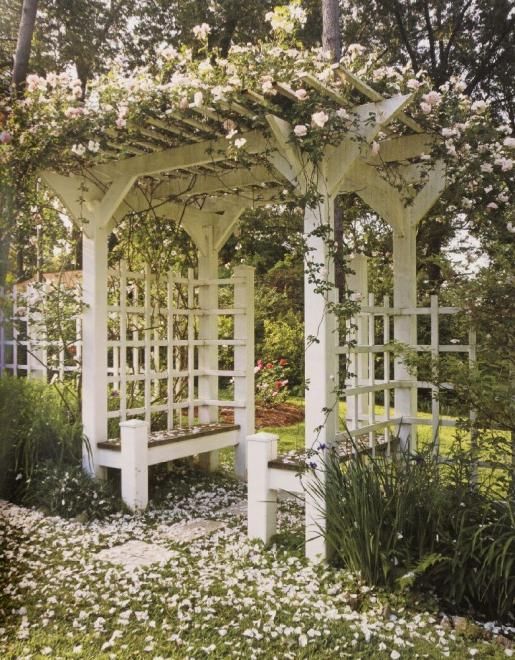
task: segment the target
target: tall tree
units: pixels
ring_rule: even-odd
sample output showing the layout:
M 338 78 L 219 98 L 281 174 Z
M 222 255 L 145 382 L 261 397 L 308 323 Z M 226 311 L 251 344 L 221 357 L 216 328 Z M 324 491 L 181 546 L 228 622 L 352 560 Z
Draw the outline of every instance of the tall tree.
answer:
M 339 0 L 321 0 L 322 28 L 322 47 L 324 51 L 330 52 L 334 63 L 340 60 L 342 51 L 341 44 L 340 7 Z M 334 237 L 338 246 L 335 267 L 335 285 L 342 295 L 345 287 L 343 257 L 344 243 L 343 239 L 344 231 L 344 215 L 341 197 L 335 198 L 334 217 Z
M 322 46 L 324 50 L 331 52 L 334 61 L 339 61 L 341 57 L 341 40 L 340 11 L 339 0 L 322 0 Z
M 14 60 L 12 76 L 12 80 L 13 84 L 17 90 L 21 89 L 25 82 L 28 70 L 29 62 L 36 19 L 38 0 L 23 0 L 22 11 Z

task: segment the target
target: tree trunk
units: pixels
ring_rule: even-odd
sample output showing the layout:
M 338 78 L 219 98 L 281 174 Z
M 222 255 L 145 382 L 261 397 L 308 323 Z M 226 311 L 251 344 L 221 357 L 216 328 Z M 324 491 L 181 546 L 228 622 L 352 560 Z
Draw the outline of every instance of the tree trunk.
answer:
M 322 19 L 323 23 L 322 40 L 323 51 L 330 51 L 334 62 L 338 62 L 341 57 L 340 9 L 339 0 L 322 0 Z M 344 287 L 344 269 L 342 261 L 343 249 L 343 209 L 341 203 L 341 197 L 335 198 L 334 213 L 334 234 L 337 245 L 337 251 L 338 257 L 335 262 L 335 285 L 342 296 Z
M 28 70 L 32 41 L 35 24 L 37 10 L 38 0 L 23 0 L 22 13 L 20 21 L 19 29 L 13 68 L 13 84 L 16 89 L 21 89 L 25 82 Z
M 322 40 L 322 44 L 323 50 L 331 52 L 333 61 L 338 62 L 341 57 L 341 44 L 340 21 L 340 9 L 338 0 L 322 0 L 322 21 L 323 25 Z

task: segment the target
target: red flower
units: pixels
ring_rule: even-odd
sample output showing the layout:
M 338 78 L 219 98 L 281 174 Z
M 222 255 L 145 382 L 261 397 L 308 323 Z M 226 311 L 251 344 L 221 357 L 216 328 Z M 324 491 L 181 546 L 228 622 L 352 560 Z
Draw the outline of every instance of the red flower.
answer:
M 271 369 L 273 368 L 273 364 L 271 363 L 267 363 L 266 367 L 267 369 Z
M 279 364 L 282 368 L 283 367 L 288 365 L 288 361 L 286 359 L 282 358 L 279 360 Z

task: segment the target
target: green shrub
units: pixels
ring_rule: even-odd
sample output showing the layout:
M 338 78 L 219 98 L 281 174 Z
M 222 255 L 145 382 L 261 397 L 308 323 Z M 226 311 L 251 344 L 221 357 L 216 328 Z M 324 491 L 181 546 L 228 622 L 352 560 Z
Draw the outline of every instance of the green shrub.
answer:
M 335 562 L 359 573 L 368 584 L 386 587 L 390 589 L 415 587 L 433 590 L 449 607 L 459 610 L 470 610 L 485 617 L 502 619 L 512 613 L 515 596 L 515 514 L 513 500 L 500 500 L 496 490 L 486 486 L 471 486 L 470 455 L 455 456 L 457 463 L 453 466 L 443 466 L 429 453 L 415 457 L 400 456 L 395 460 L 379 457 L 372 458 L 359 454 L 344 464 L 334 452 L 330 452 L 326 462 L 327 541 L 333 549 Z M 323 484 L 316 480 L 313 488 L 317 496 L 322 496 Z
M 286 400 L 288 393 L 288 361 L 285 359 L 264 363 L 261 359 L 257 361 L 255 369 L 255 390 L 256 402 L 261 405 L 267 407 L 272 407 Z
M 60 390 L 41 381 L 3 376 L 0 380 L 0 462 L 3 468 L 0 475 L 0 497 L 17 500 L 23 497 L 25 486 L 32 475 L 36 466 L 43 461 L 50 460 L 57 465 L 71 464 L 80 465 L 82 446 L 82 431 L 76 404 L 73 400 L 69 404 L 70 394 L 63 385 Z
M 276 360 L 283 358 L 288 360 L 289 368 L 289 388 L 295 387 L 298 393 L 304 395 L 304 326 L 298 315 L 290 312 L 278 320 L 264 320 L 264 338 L 262 350 L 266 360 Z
M 123 503 L 109 482 L 94 479 L 87 474 L 78 466 L 57 465 L 47 462 L 41 464 L 36 467 L 27 485 L 24 497 L 24 503 L 39 508 L 49 514 L 69 518 L 79 516 L 85 520 L 96 519 L 102 519 L 116 512 L 125 510 Z

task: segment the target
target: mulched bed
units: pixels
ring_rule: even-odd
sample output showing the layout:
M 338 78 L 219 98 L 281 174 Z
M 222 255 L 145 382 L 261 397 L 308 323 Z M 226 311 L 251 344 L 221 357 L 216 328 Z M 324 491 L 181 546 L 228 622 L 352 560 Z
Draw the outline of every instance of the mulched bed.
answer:
M 266 427 L 282 427 L 289 426 L 304 421 L 304 409 L 294 404 L 285 403 L 281 403 L 271 408 L 267 408 L 256 404 L 256 429 L 260 429 Z M 221 419 L 227 423 L 233 423 L 234 419 L 233 409 L 221 409 Z

